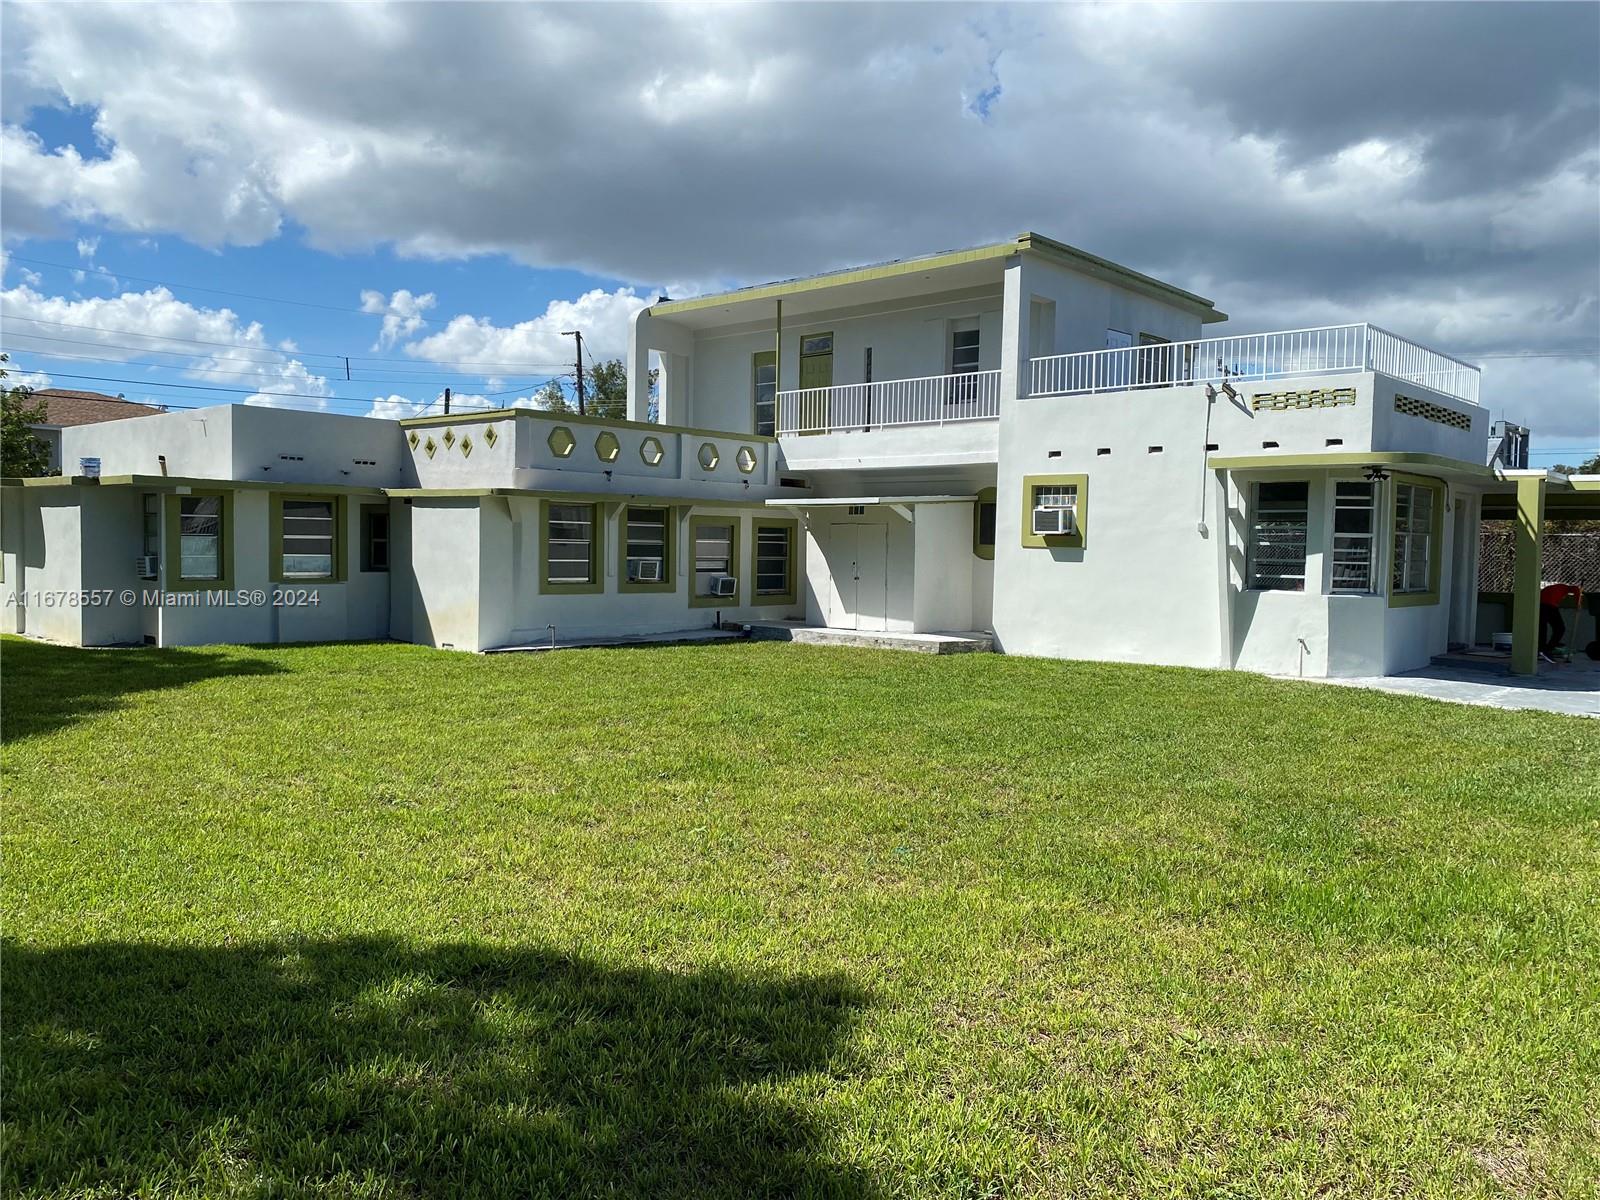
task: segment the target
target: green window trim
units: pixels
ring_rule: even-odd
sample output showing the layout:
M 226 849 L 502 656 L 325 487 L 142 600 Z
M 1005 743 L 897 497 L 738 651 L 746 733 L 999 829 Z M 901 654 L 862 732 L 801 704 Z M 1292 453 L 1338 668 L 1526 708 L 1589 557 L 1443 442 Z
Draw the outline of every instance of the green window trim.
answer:
M 985 505 L 995 506 L 997 516 L 997 487 L 987 487 L 979 490 L 973 506 L 973 521 L 972 538 L 973 554 L 980 559 L 993 561 L 995 557 L 995 542 L 984 543 L 981 538 L 982 511 Z
M 166 561 L 160 564 L 167 591 L 199 591 L 232 590 L 234 578 L 234 552 L 233 497 L 231 491 L 215 490 L 194 490 L 187 493 L 174 493 L 166 496 Z M 181 577 L 181 500 L 200 497 L 216 497 L 221 499 L 219 556 L 221 573 L 217 579 L 185 579 Z
M 561 595 L 602 594 L 605 589 L 603 572 L 604 556 L 603 546 L 607 520 L 606 505 L 600 502 L 586 503 L 571 503 L 558 500 L 544 499 L 540 503 L 540 591 L 544 594 Z M 550 509 L 554 505 L 565 507 L 585 507 L 591 510 L 590 579 L 583 583 L 552 581 L 549 576 L 549 553 Z
M 722 515 L 707 514 L 692 517 L 689 523 L 686 564 L 688 568 L 689 594 L 688 605 L 692 608 L 735 608 L 741 605 L 745 587 L 745 579 L 741 570 L 741 518 L 738 514 Z M 737 591 L 733 597 L 701 596 L 697 594 L 697 573 L 696 569 L 698 534 L 699 529 L 708 526 L 729 526 L 732 530 L 732 543 L 730 549 L 730 571 L 737 581 Z
M 1444 511 L 1446 500 L 1446 489 L 1443 482 L 1435 478 L 1399 473 L 1394 473 L 1389 488 L 1388 552 L 1385 559 L 1390 608 L 1416 607 L 1436 605 L 1440 602 L 1443 550 Z M 1393 580 L 1393 560 L 1398 518 L 1398 488 L 1402 483 L 1426 488 L 1434 493 L 1430 525 L 1429 590 L 1417 592 L 1395 591 Z
M 798 582 L 800 530 L 798 519 L 759 519 L 753 522 L 752 535 L 751 585 L 752 604 L 756 606 L 781 605 L 791 606 L 797 604 L 799 595 Z M 770 529 L 782 529 L 788 531 L 788 560 L 787 571 L 788 589 L 782 593 L 762 593 L 758 590 L 757 557 L 761 531 Z
M 617 566 L 618 570 L 618 591 L 622 593 L 670 593 L 676 590 L 677 555 L 676 550 L 678 515 L 674 508 L 660 505 L 625 504 L 620 507 Z M 627 565 L 628 553 L 628 521 L 630 511 L 660 512 L 664 514 L 664 556 L 661 583 L 629 582 Z
M 393 523 L 389 505 L 385 504 L 364 504 L 360 506 L 359 515 L 360 521 L 361 571 L 365 573 L 387 573 L 392 569 L 393 555 Z M 371 557 L 372 540 L 371 531 L 372 519 L 380 515 L 388 520 L 385 536 L 386 562 L 384 566 L 374 566 Z
M 303 493 L 274 493 L 271 498 L 269 538 L 270 577 L 273 582 L 302 585 L 341 583 L 347 579 L 347 547 L 348 497 L 323 493 L 307 492 Z M 283 512 L 285 500 L 331 503 L 333 518 L 332 574 L 317 577 L 298 575 L 286 578 L 283 567 Z
M 1024 476 L 1022 480 L 1022 496 L 1021 545 L 1025 548 L 1045 549 L 1054 547 L 1082 548 L 1086 545 L 1088 474 L 1041 474 Z M 1032 517 L 1034 491 L 1036 487 L 1065 486 L 1076 486 L 1076 514 L 1078 533 L 1071 535 L 1049 536 L 1033 534 Z

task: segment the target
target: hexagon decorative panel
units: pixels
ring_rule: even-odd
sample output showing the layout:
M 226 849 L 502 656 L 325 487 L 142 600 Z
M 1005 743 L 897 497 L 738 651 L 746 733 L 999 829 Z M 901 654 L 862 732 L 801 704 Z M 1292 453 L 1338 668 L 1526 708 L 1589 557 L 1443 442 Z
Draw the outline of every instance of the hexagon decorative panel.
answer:
M 444 444 L 447 449 L 452 448 L 456 441 L 456 436 L 452 429 L 447 428 L 442 438 Z
M 416 450 L 420 443 L 421 439 L 418 433 L 413 429 L 408 436 L 408 443 L 412 450 Z
M 484 440 L 489 449 L 493 449 L 500 436 L 492 424 L 485 429 Z
M 736 454 L 736 464 L 740 472 L 746 474 L 752 473 L 757 466 L 758 458 L 752 447 L 742 446 Z
M 664 458 L 664 449 L 660 440 L 653 434 L 643 439 L 639 451 L 642 461 L 646 464 L 652 466 L 658 466 Z
M 711 442 L 703 442 L 698 453 L 698 461 L 704 470 L 711 471 L 715 469 L 720 461 L 720 452 L 717 446 Z
M 430 460 L 434 457 L 439 448 L 438 444 L 430 435 L 423 444 L 423 448 L 427 456 Z
M 560 458 L 564 458 L 570 456 L 576 444 L 575 439 L 569 429 L 563 426 L 556 426 L 547 437 L 548 444 L 553 454 Z
M 464 457 L 470 457 L 473 447 L 472 439 L 468 436 L 464 435 L 460 441 L 460 448 Z
M 614 433 L 608 430 L 604 430 L 596 437 L 594 445 L 596 455 L 600 460 L 608 463 L 616 461 L 620 453 L 620 443 Z

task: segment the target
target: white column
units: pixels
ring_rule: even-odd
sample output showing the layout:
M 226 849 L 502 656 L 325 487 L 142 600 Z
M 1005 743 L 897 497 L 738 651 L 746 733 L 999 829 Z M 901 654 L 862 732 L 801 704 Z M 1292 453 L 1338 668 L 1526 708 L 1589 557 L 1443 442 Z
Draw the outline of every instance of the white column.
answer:
M 647 421 L 650 395 L 649 370 L 649 360 L 650 352 L 649 333 L 652 322 L 649 309 L 645 308 L 635 313 L 630 323 L 627 357 L 628 397 L 628 419 L 636 421 Z
M 1000 399 L 1002 406 L 1008 401 L 1026 396 L 1029 389 L 1031 349 L 1031 311 L 1032 289 L 1030 283 L 1032 272 L 1025 256 L 1017 254 L 1007 260 L 1004 275 L 1000 367 Z

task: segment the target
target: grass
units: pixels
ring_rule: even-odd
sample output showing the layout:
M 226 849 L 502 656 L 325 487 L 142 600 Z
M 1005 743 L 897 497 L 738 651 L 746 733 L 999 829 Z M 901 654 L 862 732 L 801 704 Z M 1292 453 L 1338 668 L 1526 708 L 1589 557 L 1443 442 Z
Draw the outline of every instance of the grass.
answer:
M 4 646 L 4 1194 L 48 1196 L 438 1196 L 699 1195 L 1239 1197 L 1594 1196 L 1600 1158 L 1600 738 L 1593 723 L 1221 673 L 753 644 L 476 657 L 396 645 L 89 653 L 7 639 Z

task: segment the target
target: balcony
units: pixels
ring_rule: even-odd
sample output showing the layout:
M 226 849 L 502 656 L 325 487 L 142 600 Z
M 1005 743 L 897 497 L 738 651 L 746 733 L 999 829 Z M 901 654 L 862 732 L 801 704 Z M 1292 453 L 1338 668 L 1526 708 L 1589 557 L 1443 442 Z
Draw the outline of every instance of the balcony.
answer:
M 787 391 L 777 393 L 777 429 L 779 436 L 864 431 L 886 427 L 940 425 L 996 419 L 999 415 L 1000 371 L 992 370 L 917 378 Z
M 1030 388 L 1031 396 L 1062 396 L 1176 385 L 1252 381 L 1347 372 L 1379 371 L 1474 404 L 1478 402 L 1480 369 L 1464 361 L 1420 345 L 1368 323 L 1136 346 L 1031 359 Z

